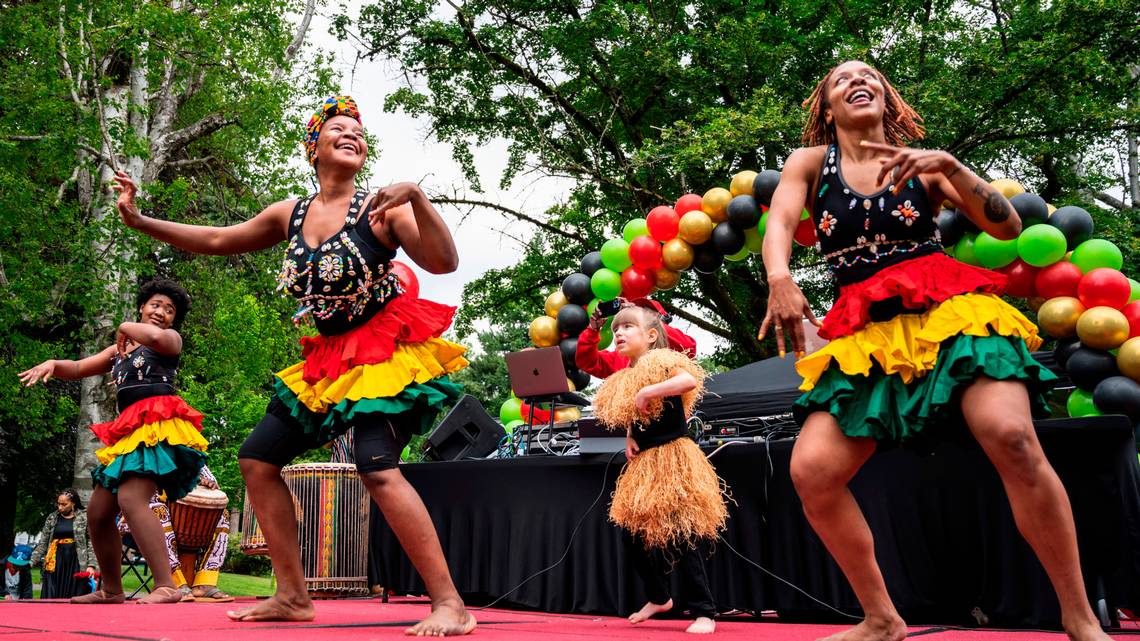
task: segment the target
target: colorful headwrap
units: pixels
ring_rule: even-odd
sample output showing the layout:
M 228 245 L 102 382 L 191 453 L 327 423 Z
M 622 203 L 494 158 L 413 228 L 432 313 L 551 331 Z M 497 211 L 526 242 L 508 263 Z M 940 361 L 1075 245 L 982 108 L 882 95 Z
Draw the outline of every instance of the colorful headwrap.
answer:
M 325 122 L 334 117 L 340 115 L 351 117 L 362 123 L 360 113 L 354 100 L 349 96 L 334 96 L 325 100 L 323 104 L 316 110 L 306 126 L 306 132 L 304 141 L 307 160 L 311 166 L 315 159 L 317 142 L 320 131 Z

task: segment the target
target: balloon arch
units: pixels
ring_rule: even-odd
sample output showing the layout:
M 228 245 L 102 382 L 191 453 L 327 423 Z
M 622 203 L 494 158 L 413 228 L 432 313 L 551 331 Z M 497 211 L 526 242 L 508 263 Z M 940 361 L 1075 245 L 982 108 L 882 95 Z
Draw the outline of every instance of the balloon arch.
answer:
M 1076 386 L 1066 405 L 1071 417 L 1120 412 L 1140 421 L 1140 283 L 1122 274 L 1122 252 L 1110 241 L 1094 238 L 1094 218 L 1078 206 L 1053 207 L 1012 180 L 999 178 L 990 183 L 1008 198 L 1022 220 L 1023 230 L 1017 239 L 1000 240 L 982 231 L 957 210 L 943 209 L 937 220 L 945 252 L 966 263 L 999 271 L 1009 277 L 1007 296 L 1026 298 L 1044 333 L 1057 339 L 1056 356 Z M 535 347 L 560 346 L 572 388 L 584 389 L 591 377 L 577 368 L 574 361 L 578 338 L 598 303 L 619 297 L 638 298 L 675 287 L 687 270 L 713 274 L 727 261 L 736 262 L 761 253 L 770 202 L 781 175 L 777 170 L 740 171 L 732 177 L 728 187 L 713 187 L 702 195 L 684 194 L 672 205 L 660 205 L 624 224 L 621 238 L 613 238 L 582 258 L 579 271 L 567 276 L 560 287 L 546 297 L 544 314 L 531 321 L 529 335 Z M 531 413 L 541 422 L 550 416 L 511 397 L 500 407 L 500 418 L 510 429 Z M 805 209 L 793 238 L 801 246 L 816 245 L 814 223 Z M 600 350 L 607 348 L 613 339 L 608 320 L 601 332 Z M 555 420 L 576 419 L 577 408 L 555 411 Z

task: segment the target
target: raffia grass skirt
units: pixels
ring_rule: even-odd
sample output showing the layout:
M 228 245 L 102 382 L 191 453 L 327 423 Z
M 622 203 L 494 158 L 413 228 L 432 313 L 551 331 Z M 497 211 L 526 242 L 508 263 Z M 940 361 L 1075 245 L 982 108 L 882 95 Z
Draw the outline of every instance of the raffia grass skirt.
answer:
M 726 527 L 728 494 L 726 486 L 695 442 L 683 437 L 663 445 L 644 450 L 626 464 L 616 482 L 609 514 L 610 520 L 641 539 L 649 549 L 696 545 L 699 541 L 715 539 Z

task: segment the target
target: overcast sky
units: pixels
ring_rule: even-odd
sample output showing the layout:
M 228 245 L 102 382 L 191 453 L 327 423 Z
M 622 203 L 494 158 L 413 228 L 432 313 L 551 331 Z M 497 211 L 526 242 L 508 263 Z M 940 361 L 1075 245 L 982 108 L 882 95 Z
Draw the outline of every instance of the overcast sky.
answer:
M 429 189 L 443 190 L 466 187 L 461 170 L 451 157 L 451 148 L 429 136 L 429 122 L 401 113 L 384 113 L 383 106 L 385 96 L 401 87 L 405 81 L 397 65 L 390 61 L 358 61 L 351 42 L 339 42 L 329 34 L 329 17 L 339 8 L 325 5 L 314 18 L 308 36 L 310 44 L 335 55 L 335 67 L 340 73 L 341 91 L 353 96 L 360 108 L 366 129 L 378 140 L 379 154 L 372 148 L 372 174 L 368 179 L 372 188 L 400 181 L 417 181 Z M 512 236 L 528 238 L 535 232 L 534 227 L 482 208 L 460 223 L 467 210 L 441 205 L 439 211 L 452 229 L 460 257 L 459 270 L 449 275 L 427 275 L 418 270 L 423 296 L 447 304 L 460 305 L 464 284 L 475 279 L 489 269 L 506 267 L 517 262 L 521 256 L 513 240 L 500 232 L 505 231 Z M 508 192 L 498 192 L 499 177 L 507 161 L 507 142 L 498 140 L 474 150 L 476 166 L 486 193 L 480 198 L 535 215 L 567 197 L 570 182 L 558 179 L 516 180 L 519 185 Z M 712 353 L 721 339 L 678 318 L 673 324 L 697 339 L 699 353 Z M 347 3 L 347 14 L 356 19 L 361 2 L 354 0 Z M 646 212 L 629 212 L 629 218 L 644 216 Z M 542 308 L 535 308 L 535 316 L 543 313 Z M 412 263 L 402 255 L 403 262 Z

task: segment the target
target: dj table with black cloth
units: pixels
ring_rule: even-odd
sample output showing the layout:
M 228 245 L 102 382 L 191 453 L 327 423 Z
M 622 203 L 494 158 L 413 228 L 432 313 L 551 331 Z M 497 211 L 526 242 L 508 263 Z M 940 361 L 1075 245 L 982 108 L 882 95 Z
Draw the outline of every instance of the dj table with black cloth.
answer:
M 603 498 L 589 511 L 564 561 L 511 594 L 502 604 L 552 611 L 626 615 L 645 602 L 639 583 L 625 557 L 619 531 L 606 520 L 609 497 L 624 458 L 543 457 L 493 461 L 468 461 L 406 465 L 401 469 L 422 496 L 436 525 L 458 589 L 476 605 L 506 593 L 532 574 L 555 563 L 570 543 L 573 528 L 600 492 Z M 995 626 L 1055 626 L 1059 621 L 1058 607 L 1045 573 L 1016 529 L 999 478 L 976 444 L 946 442 L 926 456 L 899 449 L 876 453 L 851 484 L 875 535 L 877 556 L 893 599 L 911 623 L 974 623 L 970 610 L 980 608 Z M 1121 417 L 1038 422 L 1039 436 L 1073 503 L 1083 568 L 1091 601 L 1103 593 L 1110 608 L 1140 606 L 1140 474 L 1131 426 Z M 712 460 L 734 497 L 725 539 L 743 554 L 831 605 L 856 613 L 858 604 L 842 575 L 806 521 L 788 474 L 793 440 L 725 447 Z M 823 607 L 757 571 L 720 543 L 709 562 L 711 584 L 721 610 L 778 610 L 783 617 L 821 619 L 829 614 Z M 373 579 L 399 593 L 423 593 L 423 585 L 375 507 L 371 522 Z

